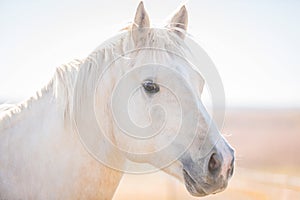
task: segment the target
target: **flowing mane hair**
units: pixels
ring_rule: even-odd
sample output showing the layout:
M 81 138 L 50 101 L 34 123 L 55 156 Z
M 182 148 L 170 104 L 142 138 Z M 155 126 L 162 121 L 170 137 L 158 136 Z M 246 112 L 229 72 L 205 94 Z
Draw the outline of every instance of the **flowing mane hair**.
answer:
M 72 115 L 86 109 L 83 105 L 86 105 L 87 101 L 93 101 L 93 93 L 96 87 L 97 81 L 105 69 L 105 66 L 108 66 L 112 60 L 121 59 L 131 62 L 129 65 L 133 67 L 135 60 L 135 55 L 143 50 L 159 49 L 163 50 L 167 49 L 173 53 L 183 57 L 192 52 L 180 37 L 175 33 L 173 29 L 167 28 L 160 29 L 156 28 L 150 28 L 146 30 L 146 36 L 140 41 L 134 41 L 133 36 L 134 30 L 130 26 L 121 31 L 116 37 L 103 43 L 94 50 L 87 58 L 82 60 L 76 59 L 66 64 L 64 64 L 58 67 L 53 77 L 46 86 L 36 92 L 36 94 L 28 99 L 18 104 L 0 106 L 0 130 L 4 129 L 9 124 L 12 117 L 16 117 L 21 114 L 23 110 L 30 109 L 32 102 L 42 98 L 46 95 L 53 95 L 53 97 L 64 109 L 64 118 L 69 120 L 72 119 Z M 162 56 L 160 51 L 148 51 L 138 55 L 144 60 L 154 61 L 161 60 Z M 122 66 L 113 66 L 117 68 Z

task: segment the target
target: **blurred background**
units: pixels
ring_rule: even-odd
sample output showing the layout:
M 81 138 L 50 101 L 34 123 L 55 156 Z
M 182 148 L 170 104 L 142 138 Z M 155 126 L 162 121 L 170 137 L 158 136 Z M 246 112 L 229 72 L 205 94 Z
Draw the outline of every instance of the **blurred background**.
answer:
M 300 199 L 300 56 L 300 1 L 258 0 L 249 1 L 235 0 L 213 0 L 209 1 L 195 0 L 144 0 L 145 6 L 153 23 L 158 26 L 164 26 L 168 17 L 183 4 L 186 4 L 189 14 L 189 31 L 198 41 L 215 63 L 224 84 L 227 104 L 225 122 L 221 130 L 235 149 L 237 158 L 235 174 L 225 192 L 204 198 L 204 199 Z M 139 0 L 88 0 L 42 1 L 0 0 L 0 103 L 12 103 L 24 100 L 31 96 L 39 89 L 48 83 L 55 72 L 55 68 L 76 58 L 84 58 L 104 41 L 114 35 L 133 20 Z M 113 200 L 130 199 L 193 199 L 181 184 L 171 177 L 160 172 L 144 175 L 125 175 Z

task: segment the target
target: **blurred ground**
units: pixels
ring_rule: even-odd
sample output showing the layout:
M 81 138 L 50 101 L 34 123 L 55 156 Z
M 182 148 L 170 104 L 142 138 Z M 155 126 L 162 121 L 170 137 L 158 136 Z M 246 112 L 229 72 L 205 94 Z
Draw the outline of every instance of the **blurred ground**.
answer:
M 227 200 L 231 199 L 246 200 L 267 200 L 271 199 L 286 200 L 300 200 L 300 110 L 291 109 L 273 110 L 245 109 L 232 109 L 226 113 L 226 120 L 222 132 L 232 136 L 226 137 L 230 143 L 236 150 L 236 168 L 234 176 L 230 182 L 226 191 L 218 194 L 209 196 L 201 199 Z M 131 200 L 136 199 L 149 200 L 157 199 L 168 200 L 197 199 L 190 196 L 183 185 L 173 178 L 161 172 L 145 175 L 125 175 L 115 195 L 114 200 Z

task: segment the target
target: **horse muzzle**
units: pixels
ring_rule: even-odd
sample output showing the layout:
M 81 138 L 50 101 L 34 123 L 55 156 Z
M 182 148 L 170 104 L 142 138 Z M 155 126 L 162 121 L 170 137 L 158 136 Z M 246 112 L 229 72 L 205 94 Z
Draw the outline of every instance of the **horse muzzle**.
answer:
M 201 196 L 205 196 L 210 194 L 214 194 L 225 190 L 228 184 L 229 179 L 232 177 L 234 169 L 234 150 L 227 144 L 225 152 L 223 148 L 222 153 L 217 151 L 216 148 L 213 149 L 211 154 L 201 160 L 201 162 L 196 163 L 190 160 L 187 162 L 183 162 L 183 175 L 186 188 L 191 195 L 200 197 Z

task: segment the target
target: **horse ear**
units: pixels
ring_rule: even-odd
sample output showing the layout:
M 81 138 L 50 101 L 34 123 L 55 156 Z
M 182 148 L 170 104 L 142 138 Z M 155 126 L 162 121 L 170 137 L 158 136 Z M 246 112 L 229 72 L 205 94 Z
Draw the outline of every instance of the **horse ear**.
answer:
M 150 26 L 150 22 L 149 17 L 144 7 L 144 5 L 142 1 L 141 1 L 138 6 L 136 12 L 133 25 L 132 26 L 132 32 L 133 38 L 135 42 L 139 42 L 142 38 L 145 33 L 147 32 L 147 28 L 151 27 Z
M 179 11 L 173 16 L 169 25 L 171 29 L 172 29 L 182 38 L 186 37 L 185 36 L 185 31 L 187 30 L 188 20 L 188 15 L 187 10 L 184 4 Z
M 141 1 L 138 6 L 138 8 L 137 8 L 135 17 L 134 21 L 133 28 L 145 28 L 150 27 L 150 22 L 149 17 L 144 7 L 144 5 L 142 1 Z

